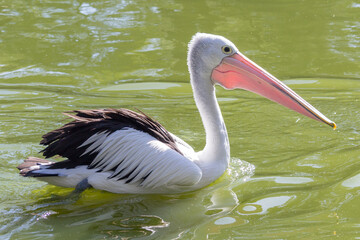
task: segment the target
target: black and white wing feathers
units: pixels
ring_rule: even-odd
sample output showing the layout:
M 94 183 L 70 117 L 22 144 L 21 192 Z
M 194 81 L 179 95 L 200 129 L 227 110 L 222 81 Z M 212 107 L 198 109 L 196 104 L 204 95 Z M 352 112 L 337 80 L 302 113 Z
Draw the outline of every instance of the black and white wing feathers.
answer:
M 41 143 L 48 146 L 42 151 L 46 158 L 58 155 L 69 159 L 46 166 L 47 171 L 43 170 L 47 175 L 51 170 L 60 169 L 74 169 L 81 166 L 85 166 L 89 169 L 95 169 L 99 172 L 108 174 L 107 179 L 114 181 L 123 181 L 128 184 L 135 183 L 143 187 L 154 188 L 164 185 L 194 185 L 201 179 L 202 173 L 199 167 L 193 162 L 196 158 L 195 152 L 184 142 L 170 133 L 159 123 L 142 113 L 137 113 L 127 109 L 104 109 L 100 110 L 88 110 L 74 111 L 75 115 L 65 114 L 74 119 L 60 128 L 45 134 Z M 93 186 L 97 182 L 94 176 Z

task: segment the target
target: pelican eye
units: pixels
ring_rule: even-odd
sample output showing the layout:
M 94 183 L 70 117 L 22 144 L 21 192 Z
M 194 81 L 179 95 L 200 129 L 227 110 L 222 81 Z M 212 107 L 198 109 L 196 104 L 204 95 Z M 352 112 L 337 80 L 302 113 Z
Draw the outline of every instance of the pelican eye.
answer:
M 222 51 L 224 54 L 228 54 L 227 55 L 232 53 L 232 48 L 229 46 L 226 45 L 222 47 Z

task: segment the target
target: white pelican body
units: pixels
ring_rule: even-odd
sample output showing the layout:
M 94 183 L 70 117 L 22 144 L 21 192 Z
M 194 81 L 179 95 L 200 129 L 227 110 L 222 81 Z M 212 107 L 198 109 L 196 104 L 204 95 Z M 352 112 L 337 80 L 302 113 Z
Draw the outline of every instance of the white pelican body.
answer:
M 215 83 L 227 89 L 241 88 L 257 93 L 296 111 L 331 126 L 336 127 L 335 123 L 328 119 L 298 95 L 271 75 L 241 54 L 233 43 L 223 37 L 209 34 L 197 33 L 189 43 L 188 64 L 195 101 L 200 113 L 206 133 L 206 145 L 202 151 L 196 152 L 186 143 L 166 130 L 158 123 L 142 113 L 138 113 L 125 109 L 111 109 L 74 111 L 76 115 L 69 115 L 75 120 L 43 136 L 41 143 L 48 146 L 43 151 L 44 156 L 48 158 L 57 154 L 68 159 L 60 162 L 52 162 L 42 159 L 31 157 L 18 166 L 21 175 L 38 178 L 51 184 L 65 187 L 76 188 L 80 190 L 90 187 L 116 193 L 138 193 L 151 194 L 155 193 L 168 194 L 196 190 L 209 184 L 221 176 L 228 166 L 230 157 L 230 147 L 226 129 L 215 94 Z

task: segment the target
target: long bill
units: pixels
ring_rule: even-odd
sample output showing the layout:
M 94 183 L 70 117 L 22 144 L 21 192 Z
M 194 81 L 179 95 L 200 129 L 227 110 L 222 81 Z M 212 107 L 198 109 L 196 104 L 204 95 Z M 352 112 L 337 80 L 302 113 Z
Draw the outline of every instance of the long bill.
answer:
M 336 124 L 325 116 L 287 86 L 256 64 L 240 53 L 239 52 L 230 56 L 223 58 L 222 62 L 214 69 L 211 76 L 213 81 L 228 89 L 240 88 L 256 93 L 306 116 L 327 124 L 335 129 L 336 129 Z

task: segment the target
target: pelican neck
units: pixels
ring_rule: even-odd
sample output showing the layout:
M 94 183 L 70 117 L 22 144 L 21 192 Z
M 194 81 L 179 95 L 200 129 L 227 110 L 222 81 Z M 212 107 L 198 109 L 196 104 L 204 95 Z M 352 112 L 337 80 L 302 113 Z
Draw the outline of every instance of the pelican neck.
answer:
M 221 164 L 223 171 L 227 168 L 230 156 L 230 149 L 227 131 L 216 97 L 215 88 L 211 80 L 211 72 L 206 73 L 206 71 L 201 72 L 192 72 L 191 70 L 191 81 L 193 89 L 194 98 L 202 120 L 206 135 L 206 143 L 204 149 L 199 154 L 199 161 L 210 163 L 216 162 Z

